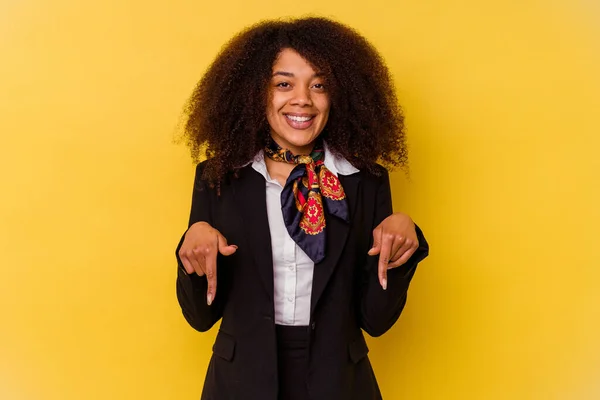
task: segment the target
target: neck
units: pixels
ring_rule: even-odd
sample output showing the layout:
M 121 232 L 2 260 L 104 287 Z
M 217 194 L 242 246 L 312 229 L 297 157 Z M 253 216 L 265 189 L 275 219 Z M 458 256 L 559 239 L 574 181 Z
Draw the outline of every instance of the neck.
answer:
M 278 162 L 273 160 L 268 157 L 264 157 L 265 163 L 270 177 L 278 182 L 283 186 L 284 186 L 290 174 L 295 167 L 295 165 L 282 162 Z

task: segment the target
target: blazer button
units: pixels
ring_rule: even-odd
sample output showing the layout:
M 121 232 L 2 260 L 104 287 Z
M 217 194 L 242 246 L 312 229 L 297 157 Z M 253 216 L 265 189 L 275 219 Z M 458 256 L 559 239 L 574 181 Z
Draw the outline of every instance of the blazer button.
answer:
M 312 322 L 311 327 L 312 330 L 315 330 L 316 324 L 315 322 Z

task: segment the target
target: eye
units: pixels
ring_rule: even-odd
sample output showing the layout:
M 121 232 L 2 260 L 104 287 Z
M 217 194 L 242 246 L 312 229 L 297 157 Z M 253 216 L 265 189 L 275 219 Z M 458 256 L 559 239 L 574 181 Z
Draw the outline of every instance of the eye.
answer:
M 287 82 L 280 82 L 275 85 L 276 87 L 285 88 L 289 88 L 290 86 L 291 85 Z
M 313 87 L 314 88 L 318 90 L 322 90 L 321 91 L 325 90 L 325 87 L 323 83 L 316 83 L 318 84 L 314 84 Z

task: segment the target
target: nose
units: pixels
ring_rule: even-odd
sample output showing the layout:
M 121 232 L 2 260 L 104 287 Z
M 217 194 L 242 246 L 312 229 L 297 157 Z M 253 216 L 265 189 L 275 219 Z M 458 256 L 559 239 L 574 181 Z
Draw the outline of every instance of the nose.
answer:
M 309 88 L 303 87 L 299 85 L 295 88 L 291 102 L 292 105 L 305 106 L 312 106 L 312 102 L 311 95 Z

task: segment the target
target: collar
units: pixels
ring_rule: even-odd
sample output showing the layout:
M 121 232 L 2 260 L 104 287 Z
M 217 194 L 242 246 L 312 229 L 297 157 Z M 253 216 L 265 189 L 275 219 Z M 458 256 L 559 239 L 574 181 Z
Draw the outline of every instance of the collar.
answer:
M 323 141 L 324 153 L 324 158 L 323 162 L 326 168 L 336 176 L 341 175 L 352 175 L 361 172 L 344 158 L 337 156 L 329 150 L 327 144 Z M 271 180 L 267 170 L 264 158 L 264 151 L 260 150 L 257 154 L 252 162 L 252 168 L 261 174 L 267 181 Z

